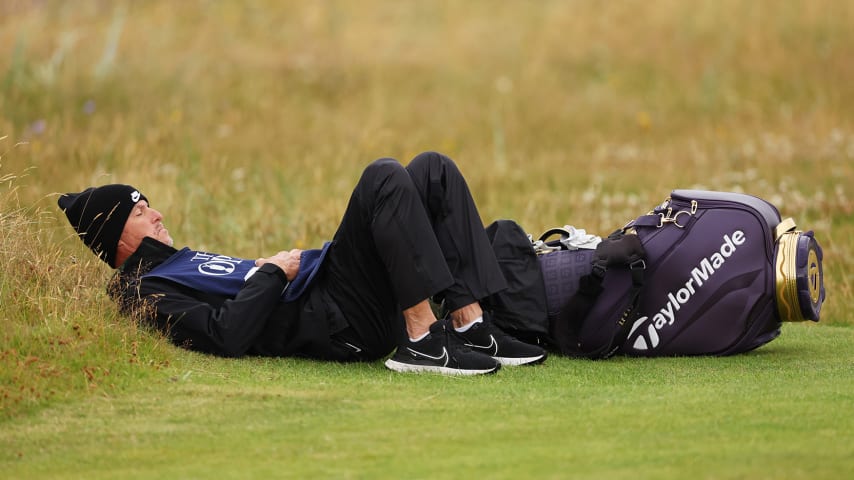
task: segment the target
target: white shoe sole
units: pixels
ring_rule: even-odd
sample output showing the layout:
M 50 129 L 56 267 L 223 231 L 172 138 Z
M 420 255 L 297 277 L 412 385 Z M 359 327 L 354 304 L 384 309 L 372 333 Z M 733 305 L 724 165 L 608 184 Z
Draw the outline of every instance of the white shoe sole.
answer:
M 547 355 L 539 355 L 534 357 L 520 357 L 516 358 L 506 357 L 492 357 L 497 361 L 504 366 L 516 366 L 542 363 L 545 359 Z
M 490 369 L 466 370 L 439 366 L 417 365 L 403 363 L 390 359 L 385 361 L 385 366 L 391 370 L 403 373 L 437 373 L 445 375 L 458 376 L 468 376 L 488 374 L 496 372 L 500 369 L 500 365 Z

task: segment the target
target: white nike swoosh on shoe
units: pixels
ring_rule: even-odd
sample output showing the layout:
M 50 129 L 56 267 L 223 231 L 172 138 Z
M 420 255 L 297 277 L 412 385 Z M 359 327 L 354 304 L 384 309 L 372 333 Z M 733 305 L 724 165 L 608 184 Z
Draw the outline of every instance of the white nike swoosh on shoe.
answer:
M 432 356 L 422 352 L 420 352 L 409 347 L 406 348 L 414 354 L 418 355 L 435 360 L 439 361 L 444 359 L 442 366 L 447 366 L 449 362 L 449 357 L 448 353 L 447 348 L 443 347 L 442 355 L 438 356 Z
M 490 344 L 484 346 L 466 342 L 465 345 L 470 347 L 479 349 L 484 350 L 493 349 L 493 353 L 489 355 L 494 356 L 498 354 L 498 345 L 496 340 L 493 335 L 489 335 L 491 340 Z

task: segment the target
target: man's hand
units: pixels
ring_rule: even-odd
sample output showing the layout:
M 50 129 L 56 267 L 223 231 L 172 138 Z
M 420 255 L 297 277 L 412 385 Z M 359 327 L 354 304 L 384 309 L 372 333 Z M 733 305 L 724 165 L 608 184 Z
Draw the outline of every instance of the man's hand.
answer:
M 259 267 L 267 263 L 273 263 L 283 270 L 288 280 L 289 281 L 293 281 L 299 271 L 302 250 L 296 249 L 288 251 L 281 251 L 273 256 L 265 258 L 260 258 L 255 261 L 255 265 Z

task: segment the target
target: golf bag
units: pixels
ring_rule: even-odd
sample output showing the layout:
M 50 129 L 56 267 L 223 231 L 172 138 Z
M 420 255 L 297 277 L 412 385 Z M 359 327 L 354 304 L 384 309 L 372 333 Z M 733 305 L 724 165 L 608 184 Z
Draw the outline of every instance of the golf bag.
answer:
M 539 256 L 547 333 L 542 335 L 542 324 L 534 338 L 567 355 L 602 359 L 618 353 L 633 356 L 728 355 L 749 351 L 769 342 L 779 335 L 782 321 L 818 321 L 825 296 L 822 267 L 823 253 L 812 232 L 797 231 L 793 219 L 782 220 L 776 208 L 764 200 L 745 194 L 676 189 L 664 203 L 635 219 L 591 249 L 564 250 L 559 241 L 545 242 L 547 252 Z M 500 321 L 498 325 L 510 330 L 531 329 L 518 322 Z

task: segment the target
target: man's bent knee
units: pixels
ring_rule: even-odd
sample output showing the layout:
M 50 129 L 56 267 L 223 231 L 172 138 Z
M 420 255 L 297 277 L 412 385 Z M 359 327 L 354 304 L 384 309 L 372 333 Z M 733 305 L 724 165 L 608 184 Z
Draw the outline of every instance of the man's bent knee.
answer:
M 429 167 L 434 164 L 438 166 L 452 166 L 456 168 L 454 161 L 449 157 L 441 153 L 434 151 L 426 151 L 414 157 L 409 166 L 422 167 Z
M 361 198 L 366 199 L 373 198 L 377 195 L 383 196 L 388 194 L 393 191 L 406 190 L 410 190 L 415 191 L 410 177 L 405 168 L 396 160 L 392 158 L 380 158 L 370 163 L 364 170 L 355 190 Z
M 364 170 L 362 175 L 363 179 L 372 179 L 385 178 L 399 174 L 404 172 L 404 168 L 395 158 L 384 157 L 386 158 L 379 158 L 368 165 Z

